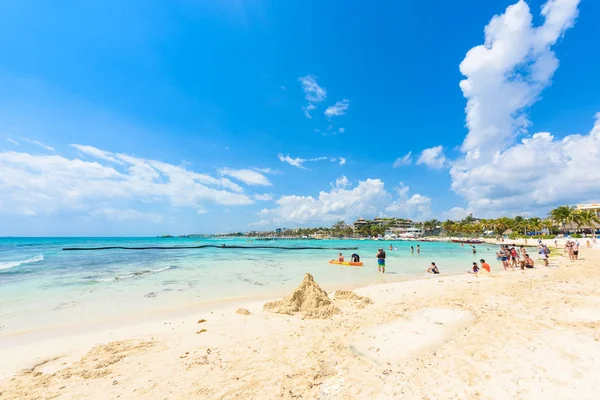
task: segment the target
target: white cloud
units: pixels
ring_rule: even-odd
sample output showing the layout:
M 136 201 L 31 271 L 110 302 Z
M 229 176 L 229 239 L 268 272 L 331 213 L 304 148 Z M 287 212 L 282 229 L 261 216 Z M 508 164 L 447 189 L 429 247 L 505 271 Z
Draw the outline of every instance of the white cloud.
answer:
M 7 141 L 14 145 L 19 146 L 20 146 L 20 143 L 15 140 L 14 140 L 11 138 L 6 138 Z
M 103 217 L 108 220 L 122 221 L 131 220 L 146 220 L 155 223 L 163 223 L 163 216 L 159 214 L 150 212 L 141 212 L 131 209 L 125 209 L 121 210 L 112 208 L 101 208 L 91 211 L 90 214 L 92 216 L 99 216 Z
M 261 210 L 261 215 L 277 223 L 287 222 L 306 223 L 323 223 L 341 220 L 350 220 L 361 215 L 375 215 L 383 209 L 390 200 L 389 193 L 385 190 L 383 182 L 378 179 L 369 179 L 359 182 L 354 189 L 333 188 L 328 192 L 321 191 L 317 199 L 311 196 L 283 196 L 276 202 L 277 208 Z
M 465 78 L 460 85 L 467 102 L 466 108 L 468 133 L 461 147 L 465 158 L 454 161 L 450 171 L 453 190 L 468 200 L 467 209 L 455 208 L 450 213 L 475 212 L 482 217 L 536 210 L 544 211 L 557 204 L 600 198 L 600 190 L 597 183 L 600 176 L 597 168 L 591 167 L 600 163 L 600 125 L 598 120 L 589 135 L 570 135 L 557 140 L 548 132 L 538 133 L 515 144 L 516 137 L 527 134 L 527 109 L 538 100 L 543 89 L 548 86 L 559 64 L 553 49 L 558 39 L 573 25 L 578 15 L 579 0 L 550 0 L 542 6 L 543 23 L 535 28 L 532 24 L 533 18 L 526 3 L 521 1 L 507 8 L 504 14 L 494 17 L 485 28 L 485 43 L 470 50 L 459 67 Z
M 299 78 L 303 90 L 305 94 L 305 98 L 311 103 L 318 103 L 326 99 L 327 93 L 325 89 L 318 85 L 316 77 L 313 75 L 308 75 Z
M 254 195 L 254 199 L 258 201 L 269 201 L 273 199 L 273 195 L 266 193 L 264 194 L 256 194 Z
M 453 208 L 447 211 L 443 212 L 441 216 L 443 220 L 455 220 L 455 221 L 464 219 L 464 218 L 473 213 L 473 212 L 461 207 L 453 207 Z
M 443 152 L 443 147 L 441 146 L 437 146 L 423 150 L 419 158 L 416 163 L 418 165 L 424 164 L 431 168 L 437 169 L 442 168 L 447 164 L 447 160 Z
M 308 159 L 298 158 L 293 158 L 288 154 L 289 155 L 284 155 L 280 153 L 279 155 L 278 153 L 278 159 L 282 162 L 286 163 L 292 166 L 302 169 L 306 169 L 306 168 L 303 164 L 307 162 L 312 162 L 326 160 L 329 158 L 327 157 L 319 157 Z
M 329 106 L 325 111 L 324 114 L 328 117 L 345 115 L 345 114 L 349 107 L 349 100 L 345 99 L 341 101 L 336 102 L 333 106 Z
M 537 100 L 541 91 L 549 84 L 558 64 L 555 54 L 551 48 L 567 29 L 573 25 L 578 13 L 577 7 L 580 0 L 549 0 L 542 8 L 542 16 L 546 19 L 540 27 L 532 27 L 532 17 L 528 5 L 522 0 L 507 8 L 504 14 L 495 16 L 485 28 L 485 43 L 470 49 L 460 66 L 460 71 L 466 78 L 459 83 L 467 102 L 466 112 L 469 132 L 462 145 L 462 151 L 469 153 L 477 150 L 491 154 L 509 144 L 522 128 L 529 124 L 524 111 Z
M 399 187 L 395 189 L 399 197 L 385 208 L 385 212 L 390 215 L 421 220 L 429 218 L 432 214 L 431 207 L 431 200 L 429 197 L 418 194 L 414 194 L 409 197 L 409 187 L 405 185 L 401 182 Z
M 401 166 L 411 165 L 412 163 L 412 151 L 409 151 L 406 155 L 397 159 L 396 160 L 393 165 L 393 168 L 397 168 Z
M 123 154 L 95 152 L 96 154 L 114 158 L 124 164 L 104 165 L 97 161 L 85 161 L 77 158 L 71 159 L 57 155 L 38 155 L 13 151 L 0 153 L 0 213 L 29 214 L 33 212 L 45 214 L 68 212 L 88 211 L 105 207 L 107 202 L 144 202 L 148 203 L 166 201 L 176 207 L 200 207 L 205 204 L 240 205 L 252 204 L 253 200 L 243 193 L 243 189 L 226 178 L 217 178 L 204 174 L 200 174 L 181 167 L 154 160 L 143 159 Z
M 310 115 L 311 110 L 316 109 L 316 105 L 315 107 L 312 103 L 309 103 L 308 105 L 302 108 L 303 111 L 305 115 L 308 119 L 312 119 L 311 113 Z
M 23 138 L 24 141 L 44 148 L 49 151 L 55 152 L 56 151 L 55 148 L 54 148 L 39 141 L 25 138 Z
M 255 170 L 262 173 L 267 174 L 279 174 L 283 173 L 279 170 L 270 168 L 252 168 Z
M 347 160 L 346 158 L 339 156 L 341 157 L 335 157 L 331 158 L 331 161 L 334 162 L 339 162 L 339 165 L 342 166 L 346 164 Z
M 335 187 L 338 188 L 345 188 L 349 186 L 350 184 L 348 179 L 346 176 L 342 176 L 338 178 L 337 178 L 335 183 Z
M 261 186 L 270 186 L 271 182 L 262 174 L 254 170 L 246 169 L 241 169 L 237 170 L 228 168 L 223 168 L 219 170 L 220 174 L 231 177 L 248 185 Z
M 345 132 L 345 128 L 341 127 L 338 129 L 339 134 L 340 133 L 344 133 Z
M 276 203 L 277 207 L 270 209 L 264 209 L 259 213 L 263 220 L 278 224 L 282 223 L 319 224 L 340 220 L 352 223 L 357 217 L 379 215 L 382 211 L 403 217 L 418 218 L 430 215 L 431 199 L 416 193 L 408 198 L 408 187 L 395 201 L 384 187 L 384 183 L 379 179 L 368 179 L 361 181 L 353 188 L 349 188 L 347 177 L 342 176 L 336 180 L 336 186 L 331 188 L 329 192 L 321 191 L 317 198 L 310 196 L 282 196 Z
M 248 227 L 257 226 L 265 226 L 270 225 L 270 221 L 266 220 L 261 220 L 257 222 L 253 222 L 249 224 L 248 223 Z
M 455 167 L 451 170 L 453 190 L 468 200 L 470 208 L 480 213 L 496 214 L 512 211 L 526 211 L 539 207 L 552 206 L 557 204 L 579 202 L 583 199 L 600 199 L 600 168 L 594 167 L 600 165 L 600 113 L 597 113 L 595 126 L 587 135 L 570 135 L 557 140 L 548 132 L 538 133 L 503 151 L 498 153 L 491 159 L 468 168 Z
M 102 159 L 114 163 L 119 164 L 123 164 L 125 163 L 110 154 L 112 153 L 101 150 L 91 146 L 84 145 L 72 144 L 71 146 L 78 150 L 82 153 L 89 155 L 95 158 Z

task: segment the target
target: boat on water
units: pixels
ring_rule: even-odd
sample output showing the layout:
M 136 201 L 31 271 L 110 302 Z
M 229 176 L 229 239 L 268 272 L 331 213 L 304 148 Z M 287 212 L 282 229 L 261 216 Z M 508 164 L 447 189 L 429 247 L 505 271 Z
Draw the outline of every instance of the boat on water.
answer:
M 330 264 L 334 264 L 346 266 L 363 266 L 363 262 L 347 262 L 345 261 L 343 262 L 335 260 L 330 260 L 329 262 Z
M 478 239 L 452 239 L 452 242 L 456 243 L 473 244 L 479 244 L 486 243 L 482 240 Z

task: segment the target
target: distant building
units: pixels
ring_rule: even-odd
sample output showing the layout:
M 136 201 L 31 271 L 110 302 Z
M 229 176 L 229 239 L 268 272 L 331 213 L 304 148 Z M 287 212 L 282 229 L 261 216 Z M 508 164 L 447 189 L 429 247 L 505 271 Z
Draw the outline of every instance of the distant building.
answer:
M 282 229 L 280 228 L 278 228 L 275 230 L 276 234 L 280 235 L 282 233 Z
M 590 211 L 595 212 L 596 216 L 600 216 L 600 203 L 595 203 L 591 204 L 578 204 L 577 206 L 577 210 L 582 211 Z
M 363 218 L 359 218 L 358 220 L 354 222 L 354 228 L 357 229 L 364 226 L 370 226 L 370 225 L 369 221 L 367 221 Z

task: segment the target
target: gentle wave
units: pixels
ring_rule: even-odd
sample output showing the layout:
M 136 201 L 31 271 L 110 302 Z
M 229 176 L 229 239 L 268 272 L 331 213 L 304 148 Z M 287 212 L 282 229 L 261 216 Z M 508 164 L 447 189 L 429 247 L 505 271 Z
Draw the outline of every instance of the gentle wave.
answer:
M 28 259 L 19 261 L 11 261 L 3 263 L 0 263 L 0 270 L 8 269 L 25 264 L 33 263 L 45 260 L 43 255 L 38 255 Z
M 105 278 L 101 278 L 95 280 L 101 282 L 107 282 L 118 281 L 133 278 L 139 277 L 144 275 L 153 274 L 172 269 L 177 268 L 174 266 L 170 266 L 152 270 L 144 270 L 131 273 L 132 274 L 120 275 L 115 277 Z

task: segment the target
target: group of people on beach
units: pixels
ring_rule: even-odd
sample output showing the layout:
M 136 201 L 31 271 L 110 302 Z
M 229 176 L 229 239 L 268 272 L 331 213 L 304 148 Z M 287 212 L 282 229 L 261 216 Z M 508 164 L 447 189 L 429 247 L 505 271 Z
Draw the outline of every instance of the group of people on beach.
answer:
M 567 240 L 566 244 L 565 245 L 564 252 L 568 253 L 569 257 L 569 259 L 574 261 L 578 260 L 579 250 L 579 243 L 576 239 L 575 241 Z M 589 245 L 589 239 L 588 241 L 588 247 L 592 247 L 590 246 Z

